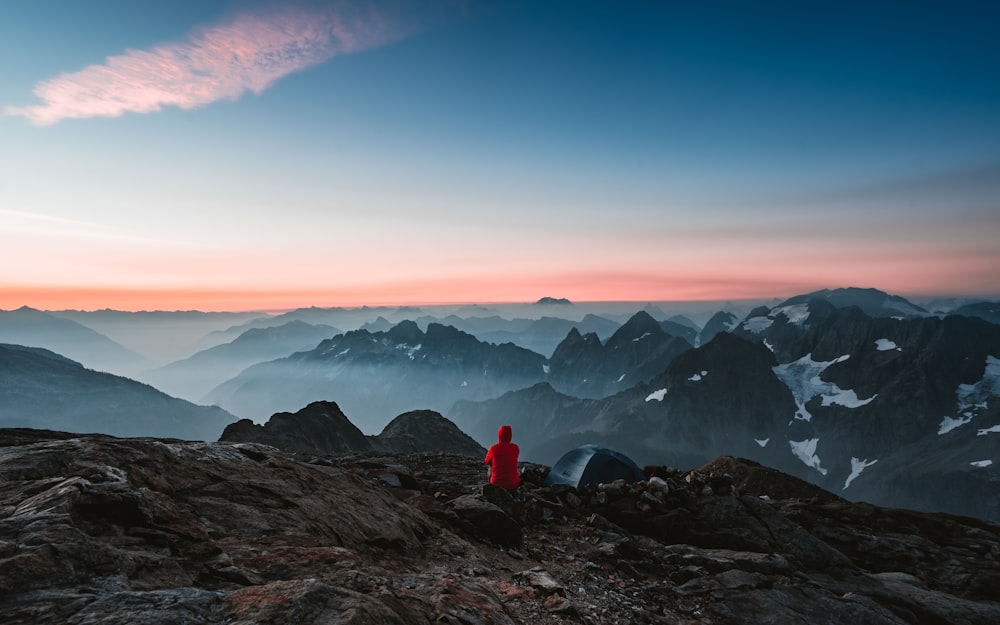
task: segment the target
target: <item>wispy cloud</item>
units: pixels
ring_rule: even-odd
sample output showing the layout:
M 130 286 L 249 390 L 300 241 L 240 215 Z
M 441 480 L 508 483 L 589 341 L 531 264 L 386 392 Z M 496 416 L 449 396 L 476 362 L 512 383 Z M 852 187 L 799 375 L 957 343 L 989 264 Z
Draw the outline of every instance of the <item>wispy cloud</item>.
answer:
M 37 125 L 49 125 L 68 118 L 117 117 L 127 112 L 150 113 L 168 106 L 190 109 L 223 99 L 235 100 L 248 91 L 259 94 L 282 77 L 326 61 L 336 56 L 368 49 L 390 42 L 400 34 L 388 24 L 380 11 L 372 7 L 360 10 L 339 3 L 337 8 L 288 10 L 239 15 L 227 23 L 195 29 L 186 42 L 167 43 L 145 50 L 128 50 L 123 54 L 107 58 L 104 64 L 90 66 L 80 71 L 63 74 L 38 84 L 33 92 L 43 103 L 20 107 L 7 107 L 4 114 L 25 117 Z

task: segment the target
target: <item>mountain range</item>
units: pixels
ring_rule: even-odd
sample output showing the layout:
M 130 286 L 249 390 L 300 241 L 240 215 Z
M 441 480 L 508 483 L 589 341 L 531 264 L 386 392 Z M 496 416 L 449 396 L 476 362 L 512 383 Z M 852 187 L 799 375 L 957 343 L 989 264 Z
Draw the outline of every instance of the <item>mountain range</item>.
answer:
M 160 370 L 191 378 L 203 388 L 246 366 L 196 401 L 222 406 L 216 409 L 179 402 L 172 411 L 213 416 L 173 419 L 142 405 L 164 405 L 167 397 L 150 386 L 116 378 L 113 384 L 86 367 L 47 351 L 7 347 L 7 368 L 0 379 L 8 409 L 0 424 L 148 436 L 152 422 L 171 422 L 169 432 L 154 435 L 211 440 L 242 417 L 268 435 L 265 421 L 319 402 L 334 402 L 369 441 L 399 415 L 421 410 L 442 416 L 483 446 L 492 443 L 498 423 L 512 424 L 524 460 L 552 465 L 564 451 L 583 443 L 600 443 L 628 454 L 638 462 L 697 467 L 720 455 L 736 455 L 776 468 L 853 499 L 924 510 L 940 510 L 1000 520 L 1000 327 L 991 320 L 997 305 L 964 303 L 956 315 L 936 312 L 874 289 L 835 289 L 806 294 L 739 313 L 730 307 L 707 317 L 702 329 L 681 314 L 670 317 L 653 305 L 626 316 L 576 314 L 577 324 L 547 314 L 575 308 L 570 302 L 542 304 L 535 328 L 565 333 L 548 356 L 512 342 L 494 343 L 481 338 L 516 326 L 486 308 L 471 308 L 467 317 L 433 316 L 420 309 L 304 309 L 282 316 L 251 317 L 225 331 L 232 341 L 216 346 Z M 320 320 L 358 322 L 358 329 L 342 332 Z M 520 322 L 510 336 L 527 342 L 531 325 Z M 50 323 L 54 315 L 23 309 L 18 314 Z M 107 431 L 101 423 L 134 424 L 134 429 Z M 462 318 L 465 330 L 433 320 Z M 114 401 L 115 389 L 127 389 L 128 401 Z M 201 418 L 201 429 L 183 429 Z M 45 422 L 51 412 L 62 421 Z
M 1000 459 L 1000 327 L 978 318 L 957 316 L 933 317 L 908 308 L 909 317 L 870 316 L 855 304 L 839 309 L 824 292 L 814 297 L 796 298 L 772 307 L 755 310 L 730 332 L 720 333 L 707 344 L 680 354 L 654 379 L 602 400 L 586 400 L 566 395 L 546 385 L 519 390 L 485 402 L 462 402 L 446 414 L 473 437 L 484 437 L 499 419 L 514 426 L 529 459 L 550 462 L 561 451 L 584 442 L 601 443 L 627 453 L 642 462 L 665 461 L 679 466 L 698 465 L 724 453 L 745 457 L 799 476 L 850 498 L 919 509 L 938 509 L 1000 520 L 1000 475 L 993 459 Z M 898 315 L 901 309 L 872 302 L 868 310 Z
M 0 343 L 21 345 L 46 349 L 83 363 L 89 368 L 124 375 L 149 367 L 151 363 L 144 357 L 92 329 L 77 322 L 25 306 L 12 311 L 0 311 Z
M 235 417 L 217 407 L 200 406 L 167 395 L 150 386 L 122 377 L 85 368 L 81 364 L 47 350 L 13 345 L 0 345 L 0 427 L 26 427 L 84 433 L 95 432 L 125 437 L 134 436 L 149 436 L 214 441 Z
M 375 430 L 394 416 L 412 409 L 446 410 L 458 399 L 484 399 L 534 383 L 544 375 L 545 357 L 512 344 L 495 345 L 481 342 L 473 336 L 449 326 L 432 323 L 422 332 L 414 321 L 402 321 L 387 332 L 353 331 L 325 340 L 312 350 L 250 367 L 234 378 L 217 387 L 205 397 L 205 402 L 221 405 L 235 414 L 260 421 L 273 413 L 299 407 L 317 400 L 335 400 L 365 432 Z

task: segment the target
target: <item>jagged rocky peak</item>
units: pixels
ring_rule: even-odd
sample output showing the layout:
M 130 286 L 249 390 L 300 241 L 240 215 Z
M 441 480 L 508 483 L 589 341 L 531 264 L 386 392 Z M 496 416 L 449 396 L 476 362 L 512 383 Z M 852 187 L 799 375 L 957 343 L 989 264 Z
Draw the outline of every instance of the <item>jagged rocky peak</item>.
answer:
M 619 328 L 609 340 L 609 345 L 615 343 L 640 339 L 647 335 L 654 335 L 658 336 L 665 333 L 658 322 L 650 315 L 644 311 L 639 311 L 632 316 L 628 321 Z
M 597 334 L 592 332 L 583 335 L 576 327 L 572 327 L 568 332 L 566 337 L 559 344 L 556 348 L 551 359 L 553 361 L 559 361 L 568 353 L 576 353 L 582 349 L 597 350 L 597 354 L 601 351 L 602 344 Z
M 726 311 L 719 311 L 714 314 L 706 323 L 699 336 L 699 343 L 704 344 L 712 340 L 717 334 L 730 331 L 738 324 L 739 320 L 733 313 Z
M 226 442 L 250 442 L 266 444 L 291 452 L 326 453 L 338 453 L 370 450 L 372 446 L 368 439 L 344 414 L 334 401 L 316 401 L 295 413 L 282 412 L 275 413 L 262 427 L 245 418 L 227 427 L 219 440 Z
M 443 344 L 447 344 L 455 342 L 466 343 L 471 344 L 480 342 L 473 335 L 458 329 L 453 326 L 433 322 L 428 324 L 425 335 L 428 341 Z
M 375 449 L 397 453 L 441 452 L 458 454 L 478 458 L 484 458 L 487 450 L 458 428 L 454 423 L 435 411 L 429 410 L 415 410 L 401 414 L 387 424 L 380 434 L 371 438 Z
M 387 331 L 386 335 L 389 339 L 398 344 L 409 344 L 413 345 L 418 344 L 423 340 L 425 335 L 419 328 L 415 321 L 409 320 L 405 320 L 400 322 Z
M 366 322 L 359 328 L 373 333 L 378 332 L 385 332 L 391 330 L 394 324 L 383 316 L 380 315 L 373 321 Z

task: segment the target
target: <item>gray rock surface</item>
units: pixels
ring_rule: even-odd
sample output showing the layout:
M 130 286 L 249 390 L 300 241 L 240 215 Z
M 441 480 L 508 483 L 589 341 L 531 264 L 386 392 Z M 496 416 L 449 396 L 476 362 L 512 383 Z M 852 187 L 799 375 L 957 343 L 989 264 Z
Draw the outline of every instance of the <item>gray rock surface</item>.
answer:
M 373 452 L 295 460 L 272 447 L 250 443 L 207 443 L 86 436 L 29 430 L 0 430 L 0 624 L 302 623 L 413 624 L 613 623 L 770 624 L 994 624 L 1000 621 L 1000 526 L 964 517 L 883 508 L 848 502 L 776 472 L 764 474 L 752 464 L 731 458 L 688 472 L 647 466 L 653 482 L 599 484 L 580 489 L 541 486 L 547 466 L 522 465 L 522 486 L 511 494 L 484 487 L 482 465 L 477 459 L 444 453 L 389 454 Z

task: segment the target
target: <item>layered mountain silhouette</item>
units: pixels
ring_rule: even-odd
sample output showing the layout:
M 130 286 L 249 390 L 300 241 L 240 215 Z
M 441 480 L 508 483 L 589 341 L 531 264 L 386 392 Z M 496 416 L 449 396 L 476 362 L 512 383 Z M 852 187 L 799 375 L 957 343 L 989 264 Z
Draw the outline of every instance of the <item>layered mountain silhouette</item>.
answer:
M 439 323 L 429 323 L 425 332 L 413 321 L 404 321 L 386 331 L 355 330 L 322 342 L 316 349 L 251 367 L 207 393 L 202 403 L 217 404 L 236 414 L 255 420 L 319 399 L 334 399 L 367 432 L 377 431 L 390 417 L 414 408 L 426 408 L 445 414 L 456 401 L 493 399 L 506 392 L 548 381 L 558 390 L 583 396 L 604 396 L 652 378 L 678 354 L 691 347 L 687 341 L 667 334 L 658 322 L 644 312 L 638 312 L 603 344 L 595 333 L 582 334 L 573 326 L 550 359 L 512 343 L 495 344 L 483 341 L 468 333 Z
M 124 311 L 108 309 L 90 311 L 72 310 L 51 311 L 46 313 L 59 318 L 71 320 L 97 332 L 141 355 L 150 362 L 144 366 L 148 369 L 151 364 L 161 365 L 187 357 L 197 351 L 227 341 L 220 337 L 215 343 L 197 345 L 205 336 L 225 327 L 245 323 L 255 319 L 268 319 L 267 314 L 256 312 L 206 312 L 194 310 L 178 311 Z
M 323 340 L 341 333 L 336 327 L 325 325 L 311 325 L 301 321 L 291 321 L 282 325 L 246 330 L 233 341 L 201 351 L 187 358 L 145 373 L 142 378 L 158 388 L 173 395 L 196 401 L 219 384 L 234 377 L 249 366 L 314 348 Z
M 495 345 L 481 342 L 471 335 L 449 326 L 431 323 L 424 332 L 412 321 L 403 321 L 386 332 L 352 331 L 323 341 L 316 349 L 254 366 L 216 388 L 206 396 L 206 403 L 218 404 L 243 417 L 260 420 L 271 414 L 324 399 L 334 399 L 366 431 L 377 431 L 393 416 L 415 409 L 447 410 L 458 399 L 483 399 L 497 396 L 508 390 L 528 386 L 543 378 L 545 360 L 543 356 L 511 344 Z
M 979 303 L 965 304 L 955 309 L 949 314 L 956 315 L 967 316 L 980 318 L 995 324 L 1000 324 L 1000 303 L 996 302 L 977 302 Z
M 194 440 L 216 440 L 227 424 L 236 418 L 218 407 L 199 406 L 167 395 L 150 386 L 125 378 L 84 368 L 81 364 L 47 350 L 13 345 L 0 345 L 0 427 L 12 428 L 26 427 L 84 433 L 96 432 L 118 436 L 152 436 Z
M 72 320 L 63 318 L 25 306 L 16 310 L 6 311 L 0 310 L 0 343 L 20 345 L 43 348 L 77 361 L 92 369 L 127 375 L 148 368 L 151 364 L 148 360 L 102 334 Z
M 516 317 L 510 320 L 497 315 L 461 317 L 456 314 L 441 317 L 426 315 L 413 319 L 421 329 L 432 323 L 450 326 L 474 336 L 482 341 L 496 344 L 511 343 L 543 355 L 550 355 L 571 329 L 584 333 L 593 333 L 599 336 L 602 341 L 608 339 L 622 324 L 594 314 L 587 314 L 578 321 L 557 317 L 546 316 L 536 319 Z M 376 332 L 388 331 L 395 324 L 381 316 L 374 321 L 363 325 L 361 329 Z

